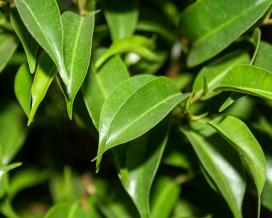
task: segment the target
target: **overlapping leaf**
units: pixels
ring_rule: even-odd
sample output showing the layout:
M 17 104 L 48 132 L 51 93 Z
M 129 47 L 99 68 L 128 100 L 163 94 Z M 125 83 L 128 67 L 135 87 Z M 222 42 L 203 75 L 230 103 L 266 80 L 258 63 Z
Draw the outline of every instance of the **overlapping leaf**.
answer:
M 66 92 L 67 96 L 66 97 L 68 114 L 71 120 L 72 116 L 73 103 L 77 93 L 79 90 L 86 76 L 89 65 L 91 53 L 92 44 L 92 40 L 94 25 L 94 13 L 89 14 L 88 16 L 82 17 L 74 13 L 70 12 L 65 12 L 62 16 L 63 29 L 64 37 L 64 60 L 66 68 L 68 80 L 64 88 Z
M 136 76 L 129 79 L 120 84 L 111 94 L 104 104 L 102 109 L 99 127 L 99 143 L 97 165 L 98 169 L 101 160 L 102 154 L 110 148 L 134 139 L 138 137 L 152 128 L 158 123 L 179 103 L 188 96 L 179 93 L 169 79 L 162 77 L 156 77 L 148 75 L 142 75 L 140 76 Z
M 246 187 L 240 160 L 238 155 L 234 152 L 232 148 L 228 148 L 228 144 L 214 133 L 216 132 L 204 123 L 200 130 L 196 131 L 188 130 L 182 130 L 190 142 L 194 149 L 202 165 L 212 182 L 220 192 L 223 196 L 230 208 L 234 216 L 234 217 L 241 218 L 242 216 L 242 205 L 243 199 L 245 192 Z
M 83 95 L 85 103 L 91 118 L 94 124 L 97 129 L 99 128 L 99 123 L 101 111 L 104 102 L 108 97 L 113 90 L 123 81 L 129 78 L 129 74 L 127 70 L 125 65 L 122 60 L 119 56 L 115 56 L 111 58 L 100 68 L 98 72 L 95 72 L 95 70 L 91 70 L 87 79 L 86 84 L 83 91 Z
M 202 1 L 198 1 L 185 9 L 180 18 L 180 30 L 182 35 L 186 37 L 192 42 L 192 46 L 187 62 L 189 66 L 195 66 L 213 57 L 231 44 L 236 39 L 256 22 L 268 9 L 271 6 L 272 0 L 243 0 L 239 1 L 233 0 L 229 1 L 219 0 L 215 1 L 211 0 L 204 0 Z

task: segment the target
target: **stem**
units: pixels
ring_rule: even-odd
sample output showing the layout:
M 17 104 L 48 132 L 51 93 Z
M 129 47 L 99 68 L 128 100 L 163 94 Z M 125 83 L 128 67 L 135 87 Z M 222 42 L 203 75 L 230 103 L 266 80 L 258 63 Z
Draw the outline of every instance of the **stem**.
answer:
M 87 14 L 87 9 L 86 11 L 87 5 L 87 1 L 85 0 L 77 0 L 78 7 L 80 15 L 82 16 L 86 16 Z

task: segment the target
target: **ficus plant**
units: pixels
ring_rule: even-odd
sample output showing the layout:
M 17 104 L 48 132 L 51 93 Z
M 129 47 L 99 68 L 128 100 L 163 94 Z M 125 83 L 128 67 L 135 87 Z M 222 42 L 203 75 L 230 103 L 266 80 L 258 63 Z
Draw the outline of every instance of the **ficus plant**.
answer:
M 267 218 L 272 216 L 272 119 L 271 115 L 272 101 L 272 0 L 98 0 L 0 0 L 0 216 L 11 218 L 224 218 Z

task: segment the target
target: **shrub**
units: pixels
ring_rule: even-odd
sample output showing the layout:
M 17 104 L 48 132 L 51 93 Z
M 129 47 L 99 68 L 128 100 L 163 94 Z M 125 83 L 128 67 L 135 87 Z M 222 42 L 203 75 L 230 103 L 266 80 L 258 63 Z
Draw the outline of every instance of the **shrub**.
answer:
M 272 153 L 271 144 L 272 128 L 270 111 L 272 106 L 272 89 L 271 0 L 203 0 L 199 1 L 155 0 L 79 0 L 75 1 L 37 0 L 0 0 L 0 103 L 0 211 L 3 217 L 16 218 L 20 217 L 27 218 L 136 218 L 235 217 L 268 217 L 272 215 Z

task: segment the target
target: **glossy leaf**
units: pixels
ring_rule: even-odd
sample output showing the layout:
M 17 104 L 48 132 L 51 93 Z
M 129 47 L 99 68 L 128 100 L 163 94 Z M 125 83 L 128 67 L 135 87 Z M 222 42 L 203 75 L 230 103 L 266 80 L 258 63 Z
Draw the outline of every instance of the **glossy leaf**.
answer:
M 240 64 L 242 64 L 249 63 L 250 59 L 248 54 L 244 52 L 238 51 L 239 52 L 234 52 L 226 55 L 211 63 L 211 64 L 204 67 L 201 70 L 194 81 L 193 88 L 195 91 L 195 96 L 199 96 L 203 95 L 204 89 L 204 77 L 206 77 L 206 80 L 208 88 L 208 92 L 204 98 L 205 99 L 209 98 L 217 94 L 212 92 L 213 90 L 220 82 L 228 72 L 229 71 L 236 66 Z
M 10 103 L 3 108 L 1 108 L 0 119 L 0 165 L 7 165 L 12 159 L 21 147 L 23 144 L 26 138 L 26 128 L 23 124 L 23 119 L 22 112 L 19 107 L 15 104 L 14 103 Z
M 118 166 L 119 176 L 124 187 L 134 202 L 140 214 L 141 218 L 146 218 L 150 217 L 150 210 L 149 206 L 150 196 L 150 190 L 159 165 L 168 137 L 168 128 L 167 126 L 168 122 L 163 122 L 155 128 L 151 131 L 140 138 L 133 141 L 125 145 L 124 152 L 119 149 L 115 150 L 114 155 Z M 145 175 L 149 175 L 148 177 Z
M 272 72 L 272 60 L 271 62 L 272 56 L 272 45 L 270 43 L 263 41 L 261 41 L 259 47 L 256 57 L 254 61 L 254 65 L 258 67 L 262 68 L 267 71 L 270 72 Z
M 56 65 L 62 79 L 65 84 L 67 84 L 68 80 L 64 63 L 63 56 L 63 35 L 62 24 L 61 20 L 60 13 L 56 0 L 45 0 L 47 1 L 39 0 L 14 0 L 15 4 L 18 11 L 23 22 L 33 37 L 39 44 L 48 54 L 52 59 Z
M 238 155 L 235 154 L 233 150 L 229 149 L 227 143 L 215 134 L 215 131 L 208 126 L 203 124 L 202 129 L 197 131 L 183 130 L 183 132 L 186 136 L 190 142 L 200 161 L 202 165 L 209 177 L 216 186 L 226 201 L 234 216 L 235 217 L 242 217 L 242 204 L 246 186 L 245 180 L 243 176 L 243 172 L 241 167 L 241 163 Z
M 212 0 L 202 0 L 195 3 L 186 8 L 184 12 L 181 14 L 179 26 L 182 35 L 186 37 L 191 41 L 192 45 L 187 61 L 188 65 L 192 67 L 204 62 L 216 55 L 228 46 L 243 33 L 251 27 L 257 20 L 261 18 L 271 5 L 272 1 L 270 0 L 242 0 L 238 2 L 235 0 L 223 1 L 225 0 L 217 0 L 216 2 Z
M 125 81 L 116 88 L 105 102 L 102 109 L 99 127 L 99 143 L 97 165 L 98 169 L 103 153 L 109 149 L 120 144 L 130 141 L 140 136 L 152 128 L 157 124 L 178 104 L 187 97 L 178 92 L 175 87 L 169 79 L 162 77 L 157 77 L 146 75 L 142 75 L 133 77 Z
M 113 90 L 123 81 L 129 78 L 129 74 L 127 70 L 125 65 L 122 60 L 119 56 L 114 56 L 107 61 L 99 70 L 98 72 L 93 71 L 95 70 L 90 70 L 89 75 L 87 79 L 86 84 L 83 90 L 83 94 L 84 100 L 90 116 L 94 124 L 97 129 L 99 128 L 99 123 L 101 111 L 104 102 L 108 97 Z
M 1 73 L 14 53 L 17 48 L 18 44 L 18 43 L 14 36 L 9 34 L 1 33 L 0 31 L 0 58 L 1 56 L 0 63 L 0 73 Z
M 150 61 L 158 61 L 161 59 L 157 56 L 158 55 L 151 50 L 154 49 L 154 42 L 151 40 L 143 36 L 133 36 L 131 37 L 130 37 L 119 40 L 111 45 L 104 55 L 103 55 L 96 61 L 95 66 L 97 68 L 101 67 L 104 62 L 112 56 L 118 54 L 129 52 L 133 52 Z
M 87 218 L 87 216 L 83 211 L 83 210 L 79 205 L 78 203 L 71 204 L 69 203 L 59 203 L 54 206 L 48 211 L 44 217 L 45 218 L 83 218 Z
M 31 90 L 32 82 L 33 80 L 29 70 L 25 63 L 19 69 L 16 74 L 14 84 L 14 89 L 16 97 L 18 101 L 22 107 L 27 116 L 29 116 L 30 112 L 31 94 Z
M 113 42 L 117 42 L 120 38 L 121 39 L 132 36 L 135 30 L 137 24 L 138 18 L 138 11 L 137 4 L 136 0 L 125 1 L 119 0 L 103 0 L 102 2 L 103 4 L 104 12 L 107 23 L 110 31 L 111 37 Z
M 44 98 L 51 83 L 54 77 L 55 71 L 56 71 L 54 63 L 51 60 L 47 54 L 43 53 L 42 54 L 39 59 L 38 66 L 35 75 L 31 90 L 31 110 L 29 115 L 28 124 L 29 125 L 30 125 L 38 108 L 38 107 Z
M 272 89 L 271 85 L 272 81 L 272 74 L 260 68 L 255 67 L 248 65 L 241 65 L 234 68 L 227 73 L 218 85 L 214 91 L 232 91 L 252 95 L 270 100 L 272 100 Z
M 266 180 L 265 184 L 261 197 L 262 205 L 271 211 L 272 211 L 272 194 L 271 196 L 272 190 L 272 160 L 271 155 L 266 157 L 267 163 Z
M 232 146 L 237 152 L 243 160 L 245 165 L 255 184 L 257 189 L 258 197 L 261 193 L 265 182 L 266 168 L 266 161 L 261 147 L 254 136 L 248 128 L 244 122 L 235 117 L 231 116 L 221 117 L 217 118 L 210 122 L 210 125 L 216 129 Z
M 67 72 L 68 83 L 65 84 L 67 107 L 69 117 L 72 118 L 73 103 L 77 93 L 79 90 L 86 76 L 89 65 L 91 53 L 92 45 L 92 41 L 94 25 L 94 13 L 90 13 L 88 16 L 82 17 L 72 12 L 65 12 L 62 16 L 63 29 L 64 37 L 64 60 Z
M 20 17 L 17 10 L 14 7 L 12 10 L 11 8 L 10 19 L 11 23 L 13 28 L 21 42 L 27 57 L 28 63 L 29 68 L 31 73 L 33 73 L 35 72 L 36 64 L 36 58 L 38 50 L 38 45 L 27 30 Z
M 180 192 L 180 188 L 176 182 L 170 178 L 168 177 L 162 177 L 161 179 L 160 177 L 154 189 L 154 195 L 152 199 L 151 216 L 149 217 L 154 218 L 167 218 L 169 217 L 174 206 L 179 196 Z

